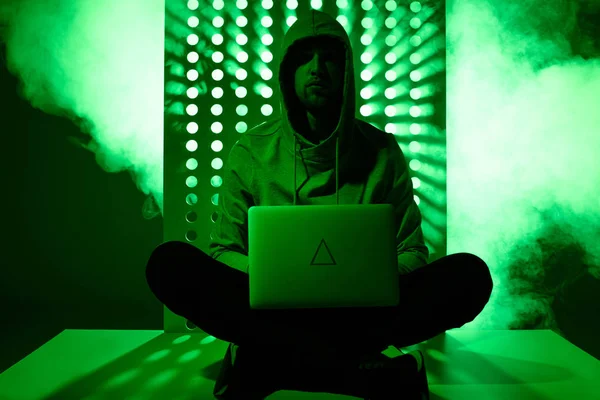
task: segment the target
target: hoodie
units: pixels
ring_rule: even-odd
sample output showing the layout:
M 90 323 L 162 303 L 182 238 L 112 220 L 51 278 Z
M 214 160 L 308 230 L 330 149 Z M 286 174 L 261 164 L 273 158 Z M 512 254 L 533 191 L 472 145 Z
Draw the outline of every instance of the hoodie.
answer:
M 311 10 L 308 19 L 297 19 L 284 36 L 278 68 L 281 117 L 266 121 L 244 133 L 232 147 L 224 167 L 218 217 L 214 225 L 209 246 L 209 256 L 231 267 L 244 272 L 248 271 L 248 209 L 253 206 L 363 204 L 390 204 L 394 205 L 398 267 L 399 274 L 406 274 L 428 263 L 429 253 L 424 241 L 421 225 L 422 217 L 413 197 L 413 188 L 406 161 L 394 135 L 382 131 L 355 117 L 355 84 L 352 48 L 346 31 L 335 19 L 323 12 Z M 317 39 L 322 36 L 338 39 L 345 49 L 345 70 L 340 118 L 337 126 L 328 138 L 318 144 L 311 143 L 298 132 L 299 101 L 295 94 L 294 71 L 288 64 L 298 42 L 309 39 Z

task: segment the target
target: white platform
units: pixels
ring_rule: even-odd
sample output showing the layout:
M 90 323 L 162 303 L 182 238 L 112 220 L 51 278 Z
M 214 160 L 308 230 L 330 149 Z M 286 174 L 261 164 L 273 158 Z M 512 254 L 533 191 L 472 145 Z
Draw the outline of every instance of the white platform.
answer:
M 36 400 L 41 399 L 72 400 L 126 400 L 158 399 L 162 400 L 213 399 L 212 390 L 227 343 L 205 334 L 166 334 L 162 331 L 66 330 L 0 375 L 0 400 Z M 407 350 L 420 349 L 425 354 L 431 399 L 489 400 L 512 399 L 560 400 L 575 399 L 600 400 L 600 362 L 550 330 L 524 331 L 488 331 L 452 330 Z M 319 400 L 336 399 L 356 399 L 348 396 L 282 391 L 269 396 L 268 400 L 307 399 Z M 390 347 L 385 353 L 393 357 L 398 351 Z

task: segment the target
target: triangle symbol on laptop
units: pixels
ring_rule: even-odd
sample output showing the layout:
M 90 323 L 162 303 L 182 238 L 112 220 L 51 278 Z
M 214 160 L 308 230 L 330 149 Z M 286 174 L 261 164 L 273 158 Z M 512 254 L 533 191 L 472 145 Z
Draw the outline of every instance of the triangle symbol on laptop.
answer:
M 337 265 L 337 264 L 330 251 L 324 239 L 322 239 L 318 247 L 310 265 Z

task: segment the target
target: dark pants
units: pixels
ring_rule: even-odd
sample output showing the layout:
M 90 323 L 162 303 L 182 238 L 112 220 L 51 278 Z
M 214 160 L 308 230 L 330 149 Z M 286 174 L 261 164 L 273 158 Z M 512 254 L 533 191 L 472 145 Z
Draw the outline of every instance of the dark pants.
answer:
M 272 346 L 282 345 L 291 348 L 315 348 L 314 344 L 346 349 L 350 346 L 363 350 L 383 350 L 389 346 L 404 347 L 420 343 L 453 328 L 458 328 L 475 319 L 487 303 L 491 295 L 493 284 L 488 267 L 479 257 L 466 253 L 452 254 L 435 261 L 409 274 L 399 276 L 400 303 L 395 307 L 316 309 L 251 310 L 249 306 L 249 276 L 213 259 L 194 246 L 181 242 L 167 242 L 156 248 L 147 264 L 146 276 L 149 286 L 158 299 L 172 312 L 188 319 L 205 332 L 219 339 L 241 345 L 245 343 Z

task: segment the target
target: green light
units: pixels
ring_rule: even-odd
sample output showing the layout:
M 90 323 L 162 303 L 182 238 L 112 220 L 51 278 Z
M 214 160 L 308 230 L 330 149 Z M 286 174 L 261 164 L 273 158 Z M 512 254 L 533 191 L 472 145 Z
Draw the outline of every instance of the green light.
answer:
M 244 27 L 247 25 L 248 21 L 246 17 L 244 16 L 238 16 L 236 19 L 236 25 L 238 25 L 240 27 Z
M 395 89 L 393 88 L 387 88 L 385 91 L 385 97 L 390 100 L 395 98 L 397 93 Z
M 211 149 L 215 152 L 219 152 L 223 150 L 223 144 L 220 140 L 216 140 L 211 143 Z
M 412 71 L 410 74 L 410 78 L 413 82 L 417 82 L 421 80 L 422 76 L 422 74 L 418 71 Z
M 372 36 L 369 34 L 365 34 L 361 36 L 361 43 L 366 46 L 370 45 L 372 42 Z
M 394 53 L 391 52 L 387 54 L 386 53 L 385 60 L 388 64 L 393 64 L 396 62 L 397 58 L 397 57 Z
M 373 26 L 373 22 L 372 18 L 363 18 L 361 22 L 363 28 L 368 29 L 369 29 Z
M 388 81 L 392 81 L 396 80 L 397 76 L 396 72 L 392 70 L 390 70 L 386 72 L 385 77 Z
M 420 18 L 416 17 L 415 17 L 410 20 L 410 25 L 413 29 L 417 29 L 421 27 L 422 22 Z
M 223 61 L 224 57 L 222 52 L 219 51 L 215 51 L 212 55 L 212 59 L 215 63 L 219 63 Z
M 216 87 L 212 89 L 211 93 L 214 99 L 220 99 L 223 95 L 224 94 L 223 89 L 219 87 Z
M 417 153 L 421 151 L 421 144 L 417 141 L 411 141 L 408 146 L 409 150 L 414 153 Z M 412 124 L 415 125 L 419 125 L 417 124 Z
M 245 80 L 247 77 L 247 71 L 241 68 L 238 68 L 235 74 L 237 79 L 241 81 Z
M 211 108 L 211 113 L 216 116 L 218 116 L 222 114 L 223 112 L 223 107 L 219 104 L 214 104 Z
M 216 175 L 211 178 L 211 184 L 213 187 L 217 187 L 217 188 L 221 186 L 223 182 L 222 178 L 220 176 Z
M 223 0 L 214 0 L 213 3 L 213 7 L 215 10 L 219 10 L 223 9 L 224 5 L 224 4 Z
M 236 113 L 241 116 L 243 116 L 247 115 L 248 111 L 248 107 L 245 105 L 238 105 L 236 108 Z
M 272 44 L 273 42 L 273 36 L 269 34 L 263 34 L 261 38 L 261 42 L 266 46 L 268 46 Z
M 199 56 L 197 52 L 191 52 L 187 54 L 187 59 L 189 63 L 195 63 L 199 60 Z
M 395 18 L 391 17 L 390 17 L 385 20 L 385 26 L 390 29 L 392 29 L 397 25 L 397 21 Z
M 191 158 L 187 160 L 186 165 L 187 169 L 191 170 L 195 170 L 198 166 L 198 162 L 196 159 L 192 158 Z
M 274 5 L 272 0 L 263 0 L 262 2 L 262 6 L 265 10 L 269 10 L 274 7 L 272 6 Z
M 211 163 L 211 167 L 216 170 L 220 170 L 223 166 L 223 160 L 220 158 L 214 158 Z
M 187 124 L 186 129 L 188 133 L 193 134 L 197 133 L 199 129 L 198 124 L 194 122 L 191 122 Z
M 194 81 L 198 79 L 199 75 L 198 71 L 194 69 L 190 70 L 189 70 L 186 75 L 187 77 L 190 81 Z
M 184 352 L 180 356 L 176 358 L 175 362 L 178 364 L 185 364 L 197 358 L 202 351 L 198 349 L 193 350 Z M 189 241 L 193 241 L 197 238 L 197 234 L 193 231 L 187 231 L 186 237 Z M 194 222 L 195 218 L 193 221 L 187 220 L 190 222 Z
M 216 45 L 219 45 L 223 43 L 223 36 L 220 34 L 213 34 L 212 37 L 212 43 Z
M 166 349 L 162 350 L 160 350 L 156 352 L 149 355 L 144 361 L 156 361 L 164 359 L 165 357 L 169 355 L 170 351 Z
M 188 98 L 193 99 L 197 98 L 199 94 L 199 93 L 198 89 L 194 87 L 191 87 L 187 89 L 186 93 L 188 97 Z
M 346 0 L 337 0 L 336 3 L 337 7 L 341 9 L 344 9 L 348 7 L 348 1 Z
M 236 55 L 236 59 L 241 63 L 244 63 L 248 61 L 248 53 L 241 51 Z
M 395 1 L 391 0 L 390 0 L 385 3 L 385 7 L 388 11 L 392 11 L 396 10 L 397 6 Z
M 221 16 L 217 16 L 213 18 L 212 24 L 217 28 L 221 28 L 224 24 L 224 20 Z
M 198 182 L 197 178 L 193 176 L 189 176 L 186 180 L 186 186 L 190 188 L 193 188 L 197 186 Z
M 211 196 L 211 203 L 216 206 L 218 206 L 219 193 L 218 195 L 218 193 Z
M 415 100 L 416 100 L 420 99 L 422 95 L 422 91 L 420 89 L 414 88 L 415 89 L 411 89 L 410 93 L 410 97 Z
M 388 133 L 395 134 L 396 134 L 397 130 L 397 126 L 395 124 L 391 123 L 387 123 L 385 126 L 384 131 Z
M 212 76 L 215 81 L 219 81 L 223 79 L 224 75 L 224 73 L 223 71 L 219 69 L 216 69 L 212 71 Z
M 390 47 L 394 47 L 397 42 L 397 37 L 394 35 L 388 35 L 385 40 L 386 45 Z
M 421 3 L 417 1 L 413 2 L 412 2 L 410 6 L 411 11 L 415 12 L 413 13 L 418 13 L 422 8 Z
M 273 61 L 273 54 L 269 51 L 268 50 L 261 52 L 261 56 L 260 54 L 261 60 L 265 63 L 269 63 Z
M 194 104 L 189 104 L 186 108 L 186 113 L 191 116 L 193 116 L 197 114 L 198 112 L 198 107 Z
M 386 106 L 384 111 L 385 113 L 388 117 L 392 117 L 396 115 L 396 108 L 397 107 L 389 105 L 391 106 Z
M 248 37 L 244 34 L 238 34 L 236 37 L 236 41 L 239 45 L 243 45 L 247 44 L 248 40 Z
M 240 133 L 243 133 L 247 131 L 248 127 L 246 123 L 244 122 L 238 122 L 236 125 L 236 131 Z
M 266 16 L 261 19 L 261 23 L 263 27 L 268 28 L 272 26 L 273 25 L 273 21 L 271 17 L 270 16 Z
M 421 125 L 416 123 L 412 123 L 414 124 L 411 124 L 409 130 L 411 134 L 416 135 L 420 134 L 422 131 Z
M 223 130 L 223 125 L 219 122 L 213 122 L 215 123 L 211 124 L 211 131 L 216 134 L 218 134 L 222 132 Z
M 370 88 L 369 88 L 366 87 L 361 90 L 360 95 L 363 99 L 367 100 L 370 99 L 373 95 L 373 90 Z
M 371 72 L 368 70 L 363 70 L 361 73 L 361 79 L 364 81 L 369 81 L 371 80 L 373 76 Z
M 409 41 L 411 45 L 415 47 L 419 46 L 422 42 L 422 40 L 420 36 L 414 35 L 416 36 L 411 37 L 410 41 Z
M 260 74 L 263 79 L 264 80 L 268 81 L 269 80 L 273 77 L 273 72 L 269 69 L 267 68 L 263 68 L 260 72 Z
M 273 93 L 273 91 L 271 87 L 265 86 L 260 91 L 263 98 L 268 98 L 272 97 Z
M 296 0 L 287 0 L 286 6 L 291 10 L 296 10 L 294 9 L 298 8 L 298 1 Z
M 414 64 L 419 64 L 422 60 L 422 58 L 420 54 L 418 53 L 412 53 L 409 58 L 411 63 Z
M 322 5 L 322 0 L 311 0 L 311 8 L 312 8 L 316 10 L 320 10 L 322 8 L 323 4 Z
M 420 179 L 416 177 L 412 177 L 411 179 L 413 182 L 413 187 L 414 189 L 418 189 L 421 185 L 421 183 Z
M 368 105 L 363 105 L 362 107 L 361 105 L 360 111 L 361 115 L 366 116 L 370 116 L 372 113 L 372 107 Z
M 348 25 L 348 20 L 346 16 L 344 15 L 340 15 L 336 17 L 336 19 L 345 29 Z
M 198 0 L 189 0 L 187 4 L 188 9 L 193 11 L 199 8 L 199 4 Z
M 269 104 L 264 104 L 261 108 L 261 113 L 265 116 L 270 116 L 273 112 L 273 107 Z
M 409 168 L 410 166 L 411 170 L 416 171 L 420 170 L 422 166 L 421 162 L 418 160 L 414 159 L 409 162 Z
M 188 26 L 192 28 L 196 28 L 199 24 L 199 18 L 195 16 L 191 16 L 193 17 L 189 17 L 187 23 L 188 21 Z
M 189 205 L 193 205 L 197 204 L 198 200 L 198 199 L 197 195 L 193 194 L 188 194 L 186 197 L 186 203 Z
M 236 87 L 235 93 L 238 98 L 245 98 L 247 94 L 247 90 L 245 87 L 241 86 L 240 85 L 237 89 Z
M 199 40 L 199 39 L 198 35 L 194 34 L 191 34 L 187 36 L 187 43 L 192 46 L 198 44 Z
M 288 27 L 290 27 L 296 22 L 297 18 L 298 17 L 292 16 L 290 16 L 286 18 L 286 23 Z
M 238 9 L 243 10 L 248 7 L 248 3 L 247 0 L 237 0 L 236 5 Z
M 372 54 L 368 52 L 364 52 L 361 56 L 361 61 L 365 64 L 369 64 L 372 60 L 373 56 Z
M 189 152 L 193 152 L 197 150 L 198 149 L 198 145 L 196 141 L 194 140 L 188 140 L 186 144 L 186 148 Z
M 411 106 L 409 110 L 410 115 L 415 118 L 419 117 L 422 113 L 422 111 L 420 107 L 418 106 Z
M 361 4 L 362 9 L 366 11 L 368 11 L 372 9 L 373 5 L 372 1 L 370 0 L 364 0 Z
M 185 202 L 189 204 L 188 205 L 192 206 L 198 203 L 198 196 L 192 193 L 191 193 L 186 196 L 185 197 Z

